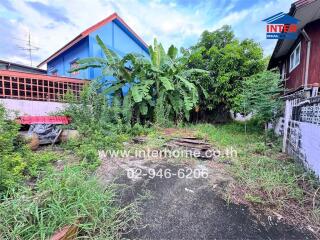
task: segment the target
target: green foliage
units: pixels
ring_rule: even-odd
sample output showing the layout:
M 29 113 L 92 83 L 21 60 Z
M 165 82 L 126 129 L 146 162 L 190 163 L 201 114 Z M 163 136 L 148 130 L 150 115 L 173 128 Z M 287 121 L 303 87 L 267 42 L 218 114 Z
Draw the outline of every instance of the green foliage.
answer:
M 93 67 L 97 67 L 102 69 L 102 76 L 99 78 L 101 93 L 110 95 L 112 104 L 118 106 L 122 109 L 120 117 L 125 123 L 129 124 L 144 121 L 150 121 L 154 120 L 161 125 L 168 121 L 175 120 L 189 119 L 189 113 L 196 105 L 198 101 L 198 93 L 197 88 L 193 82 L 189 81 L 189 77 L 195 72 L 204 74 L 208 72 L 198 69 L 185 68 L 181 61 L 177 56 L 179 50 L 172 45 L 166 53 L 161 44 L 154 40 L 154 45 L 149 47 L 150 59 L 138 54 L 128 54 L 121 58 L 114 52 L 106 47 L 97 35 L 97 41 L 105 54 L 105 58 L 87 58 L 78 61 L 80 67 L 72 71 Z M 128 94 L 124 97 L 122 88 L 130 86 Z M 114 78 L 110 80 L 110 75 Z
M 100 92 L 100 84 L 93 82 L 86 86 L 82 92 L 79 101 L 75 102 L 71 100 L 66 109 L 61 114 L 70 116 L 72 119 L 72 123 L 67 127 L 79 130 L 80 138 L 76 140 L 70 141 L 64 144 L 65 148 L 74 152 L 82 160 L 82 164 L 94 170 L 100 163 L 98 154 L 99 150 L 119 149 L 123 149 L 123 142 L 128 141 L 130 136 L 145 134 L 152 130 L 146 123 L 144 127 L 138 123 L 131 125 L 126 123 L 126 114 L 123 114 L 124 109 L 121 109 L 120 105 L 113 100 L 111 104 L 106 95 Z
M 190 68 L 186 68 L 183 62 L 183 59 L 177 57 L 178 51 L 173 45 L 168 49 L 167 54 L 161 44 L 158 44 L 155 38 L 153 46 L 148 47 L 151 56 L 151 60 L 150 64 L 146 66 L 146 74 L 143 75 L 142 78 L 148 77 L 154 81 L 154 89 L 155 89 L 153 98 L 156 99 L 155 109 L 154 114 L 156 123 L 163 125 L 170 119 L 177 121 L 186 119 L 189 120 L 189 112 L 196 107 L 199 99 L 198 96 L 198 91 L 196 85 L 192 82 L 189 79 L 192 74 L 196 72 L 204 74 L 208 72 L 198 69 Z
M 241 112 L 247 114 L 251 112 L 254 113 L 254 117 L 261 123 L 266 123 L 275 119 L 278 115 L 282 105 L 282 100 L 278 97 L 283 90 L 281 86 L 281 82 L 279 74 L 274 72 L 268 71 L 264 71 L 257 74 L 255 74 L 245 79 L 243 92 L 238 95 L 235 101 L 235 111 Z
M 1 156 L 0 169 L 0 197 L 6 189 L 10 187 L 14 187 L 18 185 L 17 184 L 23 180 L 23 171 L 26 167 L 26 163 L 24 162 L 22 157 L 21 154 L 17 153 L 18 154 L 10 154 L 3 155 Z
M 154 128 L 145 126 L 140 125 L 142 124 L 137 123 L 135 124 L 134 124 L 128 133 L 132 136 L 146 135 L 151 133 L 154 132 Z
M 261 71 L 265 68 L 265 63 L 263 59 L 263 52 L 261 46 L 252 40 L 248 39 L 241 41 L 235 38 L 234 34 L 230 26 L 223 26 L 222 28 L 212 32 L 204 31 L 198 43 L 194 46 L 187 50 L 183 49 L 184 60 L 187 68 L 197 68 L 209 71 L 210 75 L 194 74 L 191 81 L 198 86 L 198 90 L 200 94 L 200 110 L 205 112 L 207 111 L 221 109 L 227 112 L 233 105 L 235 97 L 241 92 L 243 88 L 242 83 L 245 78 Z
M 124 231 L 128 230 L 129 222 L 135 220 L 136 216 L 134 205 L 130 205 L 124 208 L 120 208 L 115 202 L 115 186 L 104 187 L 93 177 L 85 173 L 84 169 L 76 167 L 65 168 L 63 172 L 56 172 L 50 174 L 38 182 L 34 189 L 24 188 L 18 191 L 11 192 L 9 196 L 3 199 L 3 201 L 0 205 L 0 239 L 49 239 L 55 231 L 69 224 L 74 224 L 79 220 L 79 226 L 81 235 L 91 239 L 120 239 L 120 231 Z
M 114 132 L 120 131 L 123 123 L 121 114 L 121 110 L 119 106 L 115 100 L 112 105 L 109 100 L 105 94 L 100 93 L 100 84 L 94 81 L 87 85 L 86 85 L 81 93 L 80 98 L 76 103 L 69 99 L 69 106 L 64 110 L 62 114 L 72 117 L 72 124 L 68 127 L 75 128 L 85 137 L 89 137 L 93 136 L 97 134 L 108 135 Z
M 19 137 L 18 132 L 20 126 L 13 121 L 8 120 L 7 112 L 4 107 L 0 104 L 0 195 L 4 194 L 5 191 L 9 188 L 14 188 L 19 186 L 21 182 L 31 177 L 34 177 L 44 171 L 47 171 L 50 165 L 49 163 L 57 160 L 57 155 L 53 153 L 49 152 L 45 153 L 33 153 L 27 148 Z
M 98 132 L 94 135 L 84 137 L 83 135 L 79 140 L 71 141 L 65 144 L 65 148 L 73 151 L 76 155 L 80 157 L 82 161 L 82 165 L 90 168 L 93 170 L 100 165 L 100 161 L 98 153 L 100 149 L 101 150 L 119 149 L 123 149 L 123 142 L 128 141 L 129 139 L 128 134 L 121 134 L 111 133 L 107 136 Z
M 9 118 L 6 110 L 3 105 L 0 105 L 0 156 L 2 156 L 11 153 L 15 150 L 16 146 L 15 145 L 15 141 L 17 137 L 19 128 L 19 127 L 20 126 L 12 121 L 5 120 Z
M 0 105 L 0 193 L 8 188 L 8 187 L 13 186 L 23 179 L 22 173 L 26 166 L 26 163 L 24 162 L 22 154 L 20 152 L 16 152 L 18 147 L 15 142 L 16 142 L 18 134 L 19 125 L 13 122 L 8 120 L 8 115 L 6 110 L 4 106 Z
M 260 196 L 256 196 L 251 194 L 245 194 L 245 197 L 244 197 L 247 201 L 258 204 L 262 204 L 263 202 L 263 201 Z

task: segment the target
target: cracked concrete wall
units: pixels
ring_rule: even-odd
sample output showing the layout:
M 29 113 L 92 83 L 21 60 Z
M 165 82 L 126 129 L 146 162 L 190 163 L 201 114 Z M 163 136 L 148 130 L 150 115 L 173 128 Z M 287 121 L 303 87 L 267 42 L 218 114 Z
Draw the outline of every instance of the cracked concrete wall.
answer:
M 301 161 L 304 165 L 304 166 L 312 171 L 314 171 L 317 176 L 320 177 L 320 125 L 304 122 L 295 121 L 291 120 L 289 129 L 288 134 L 288 141 L 287 150 L 288 154 Z

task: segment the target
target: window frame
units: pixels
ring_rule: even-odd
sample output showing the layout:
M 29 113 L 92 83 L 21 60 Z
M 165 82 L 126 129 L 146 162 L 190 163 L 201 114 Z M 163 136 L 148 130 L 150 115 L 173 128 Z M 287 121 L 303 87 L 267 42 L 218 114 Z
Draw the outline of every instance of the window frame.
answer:
M 80 59 L 78 58 L 76 58 L 74 59 L 70 62 L 70 71 L 73 69 L 72 65 L 77 64 L 77 67 L 80 65 L 76 62 Z M 77 72 L 70 72 L 70 75 L 73 76 L 71 75 L 75 76 L 79 75 L 80 71 L 75 71 Z
M 289 72 L 291 72 L 300 64 L 301 56 L 301 42 L 299 42 L 299 43 L 294 49 L 290 55 L 289 60 Z M 297 54 L 296 52 L 299 47 L 299 53 Z M 296 64 L 297 57 L 298 55 L 298 61 Z M 293 55 L 293 59 L 292 57 Z
M 284 81 L 286 76 L 286 62 L 283 62 L 282 65 L 281 75 L 281 79 Z

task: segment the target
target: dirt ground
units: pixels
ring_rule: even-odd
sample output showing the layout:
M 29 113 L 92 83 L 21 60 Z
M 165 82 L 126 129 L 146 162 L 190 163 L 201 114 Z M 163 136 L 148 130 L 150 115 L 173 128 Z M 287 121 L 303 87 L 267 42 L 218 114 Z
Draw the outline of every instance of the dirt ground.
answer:
M 133 231 L 123 235 L 124 239 L 195 239 L 315 239 L 309 232 L 303 231 L 283 223 L 273 216 L 265 216 L 259 219 L 252 215 L 246 206 L 233 204 L 226 199 L 225 194 L 228 187 L 234 180 L 217 164 L 207 161 L 193 160 L 189 162 L 173 162 L 167 159 L 148 159 L 132 157 L 122 158 L 112 158 L 105 156 L 102 160 L 102 164 L 96 174 L 106 184 L 113 182 L 123 185 L 122 190 L 119 194 L 122 203 L 127 204 L 137 200 L 144 196 L 139 208 L 141 218 Z M 149 175 L 151 173 L 165 171 L 172 173 L 169 177 Z M 196 169 L 208 173 L 208 175 L 203 174 L 199 177 L 194 174 Z M 186 175 L 178 176 L 179 171 L 185 173 L 190 172 L 195 175 L 187 177 Z M 133 169 L 140 169 L 136 174 L 127 175 Z

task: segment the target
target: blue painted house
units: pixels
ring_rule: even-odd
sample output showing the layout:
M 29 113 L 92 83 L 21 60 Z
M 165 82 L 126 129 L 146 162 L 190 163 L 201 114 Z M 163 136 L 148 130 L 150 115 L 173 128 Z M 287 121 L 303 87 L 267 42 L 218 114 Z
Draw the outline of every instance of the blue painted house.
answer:
M 102 74 L 100 69 L 88 69 L 77 72 L 70 73 L 69 70 L 77 66 L 76 61 L 83 58 L 90 57 L 103 57 L 103 53 L 96 41 L 97 34 L 107 46 L 109 48 L 116 52 L 121 56 L 122 56 L 128 53 L 139 53 L 149 57 L 147 44 L 115 13 L 105 19 L 92 26 L 84 31 L 48 58 L 39 64 L 38 67 L 47 64 L 47 70 L 49 75 L 63 76 L 84 79 L 94 79 Z

